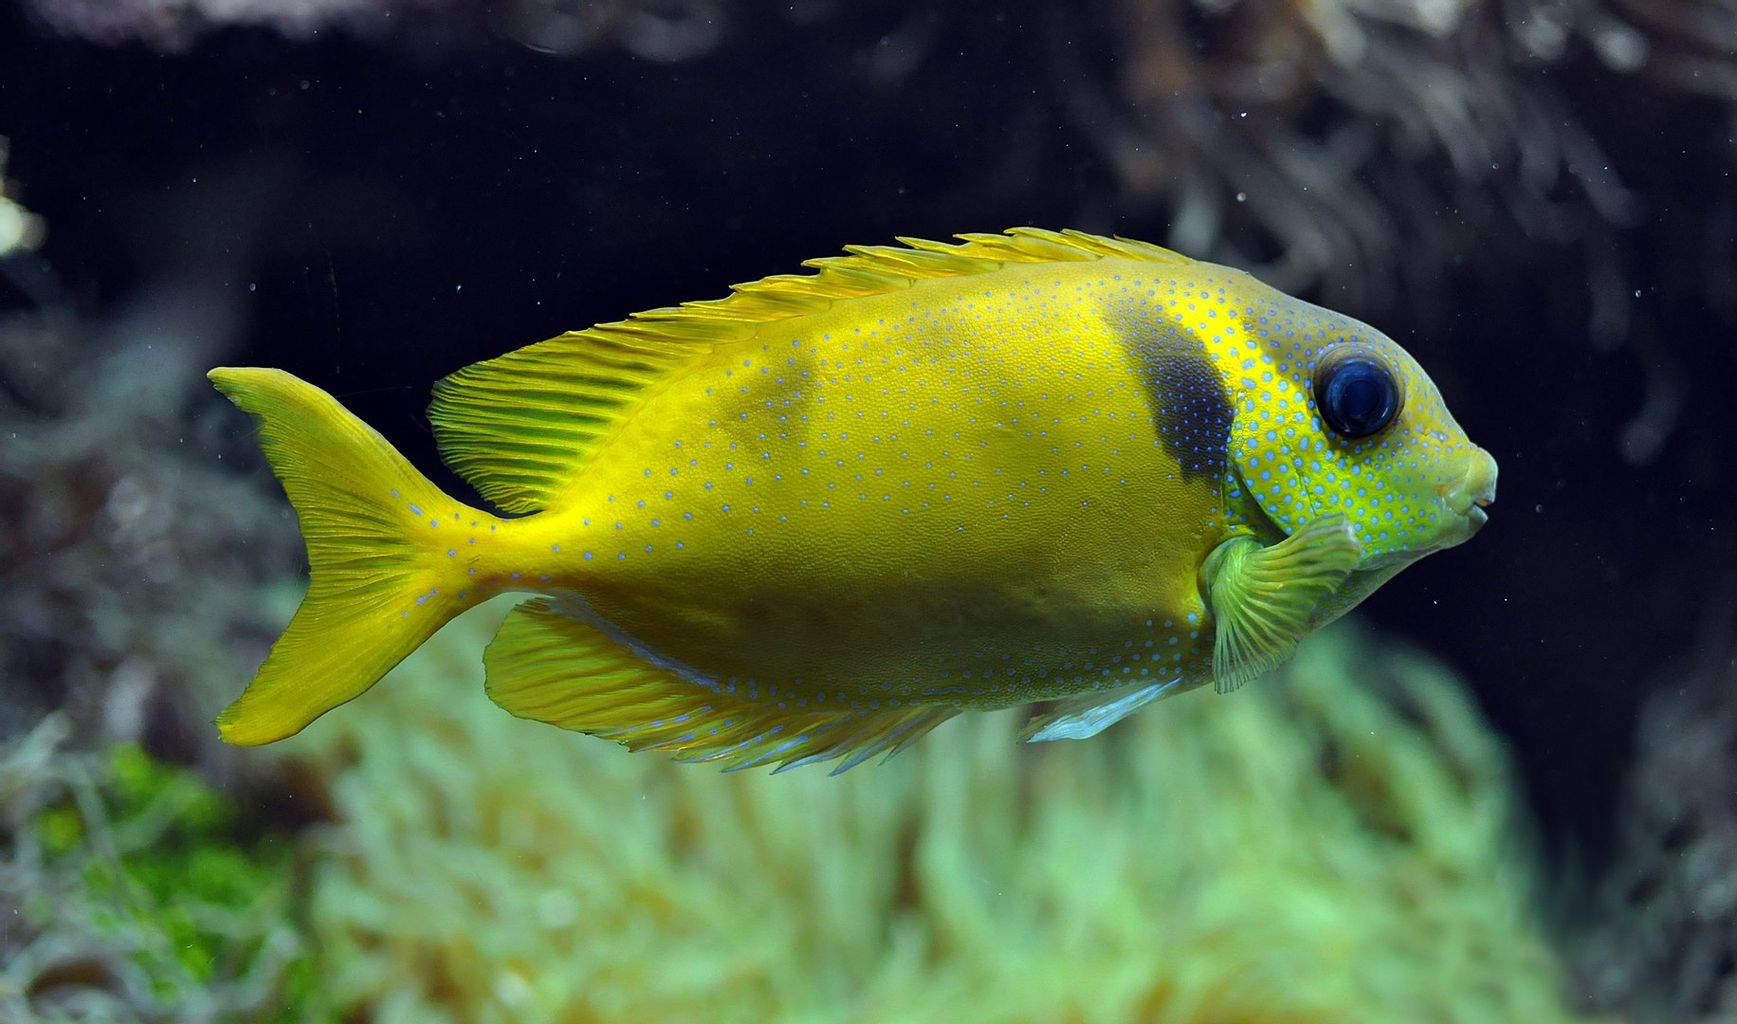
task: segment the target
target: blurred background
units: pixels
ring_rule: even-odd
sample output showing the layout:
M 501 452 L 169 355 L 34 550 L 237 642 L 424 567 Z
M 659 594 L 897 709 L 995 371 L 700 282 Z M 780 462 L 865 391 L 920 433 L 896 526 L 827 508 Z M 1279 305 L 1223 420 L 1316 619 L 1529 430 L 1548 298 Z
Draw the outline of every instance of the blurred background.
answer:
M 1602 1019 L 1729 1020 L 1737 1010 L 1737 456 L 1737 3 L 1732 0 L 1114 0 L 1094 5 L 886 0 L 0 0 L 0 735 L 7 866 L 1 882 L 0 1019 L 269 1020 L 923 1019 L 888 993 L 946 992 L 994 1020 L 1552 1020 L 1467 994 L 1523 974 L 1556 1012 Z M 1092 751 L 1031 754 L 943 729 L 913 756 L 833 783 L 889 817 L 754 819 L 751 801 L 832 804 L 824 780 L 706 780 L 574 735 L 506 740 L 439 717 L 456 684 L 323 722 L 291 753 L 218 750 L 207 721 L 246 679 L 292 607 L 302 554 L 291 518 L 239 417 L 206 388 L 202 372 L 219 362 L 280 366 L 326 388 L 452 491 L 423 415 L 432 382 L 457 367 L 572 328 L 722 291 L 853 244 L 1020 225 L 1123 234 L 1249 269 L 1280 288 L 1379 326 L 1426 365 L 1461 423 L 1502 465 L 1501 497 L 1477 542 L 1419 564 L 1365 605 L 1360 626 L 1322 640 L 1323 705 L 1361 699 L 1330 688 L 1369 675 L 1391 737 L 1409 734 L 1458 796 L 1431 807 L 1348 780 L 1333 717 L 1270 680 L 1248 707 L 1345 806 L 1446 821 L 1499 804 L 1487 849 L 1447 872 L 1419 828 L 1382 838 L 1381 873 L 1430 865 L 1444 905 L 1507 908 L 1469 947 L 1524 921 L 1525 957 L 1491 956 L 1446 994 L 1357 981 L 1362 947 L 1346 938 L 1343 993 L 1220 1005 L 1239 982 L 1153 980 L 1176 949 L 1115 944 L 1076 892 L 1073 940 L 1023 919 L 1046 965 L 1116 949 L 1141 996 L 1055 994 L 993 1011 L 973 995 L 989 960 L 943 926 L 958 878 L 939 865 L 941 809 L 993 775 L 1014 788 L 960 804 L 1040 830 L 1046 772 L 1086 819 L 1209 872 L 1223 857 L 1181 808 L 1128 780 L 1176 766 L 1227 709 L 1166 705 Z M 905 872 L 870 903 L 888 930 L 828 959 L 833 931 L 802 915 L 816 969 L 794 996 L 743 964 L 696 973 L 723 1002 L 660 1002 L 654 982 L 563 970 L 628 933 L 693 939 L 689 964 L 749 938 L 721 922 L 632 913 L 586 928 L 588 902 L 541 877 L 513 882 L 440 925 L 406 923 L 425 889 L 388 900 L 366 829 L 388 846 L 434 829 L 478 858 L 542 858 L 502 838 L 515 814 L 474 790 L 378 812 L 439 770 L 462 774 L 518 744 L 548 744 L 548 767 L 612 780 L 575 814 L 611 828 L 610 802 L 660 793 L 665 825 L 571 869 L 611 877 L 650 850 L 703 850 L 753 831 L 851 846 L 854 872 Z M 412 937 L 494 922 L 528 886 L 551 898 L 564 935 L 538 954 L 479 947 L 450 958 L 519 972 L 460 978 Z M 1226 829 L 1326 831 L 1305 794 L 1279 812 L 1234 787 L 1202 795 Z M 1322 973 L 1216 937 L 1189 947 L 1274 984 Z M 1126 934 L 1162 931 L 1185 883 L 1127 877 L 1157 902 Z M 484 630 L 440 663 L 471 694 Z M 1464 699 L 1452 713 L 1419 710 L 1419 672 Z M 675 855 L 661 890 L 726 878 Z M 1511 888 L 1467 893 L 1481 856 L 1512 871 Z M 1271 916 L 1258 873 L 1225 912 Z M 541 826 L 584 847 L 593 834 L 571 815 Z M 1228 739 L 1206 756 L 1265 779 Z M 741 803 L 747 821 L 707 818 L 712 793 Z M 1334 842 L 1366 844 L 1392 827 L 1366 821 Z M 462 826 L 434 817 L 459 804 L 493 808 Z M 444 737 L 418 768 L 409 733 Z M 1323 906 L 1358 900 L 1313 875 Z

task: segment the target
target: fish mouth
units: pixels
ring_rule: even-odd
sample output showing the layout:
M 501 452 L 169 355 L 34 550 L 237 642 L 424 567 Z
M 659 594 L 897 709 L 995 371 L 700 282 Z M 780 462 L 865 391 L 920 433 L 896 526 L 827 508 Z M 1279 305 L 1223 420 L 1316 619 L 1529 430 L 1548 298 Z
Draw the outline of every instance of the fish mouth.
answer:
M 1489 518 L 1486 509 L 1495 501 L 1498 472 L 1498 467 L 1492 456 L 1481 448 L 1475 448 L 1462 475 L 1442 489 L 1442 498 L 1448 509 L 1463 520 L 1467 528 L 1466 537 L 1470 537 L 1485 525 Z

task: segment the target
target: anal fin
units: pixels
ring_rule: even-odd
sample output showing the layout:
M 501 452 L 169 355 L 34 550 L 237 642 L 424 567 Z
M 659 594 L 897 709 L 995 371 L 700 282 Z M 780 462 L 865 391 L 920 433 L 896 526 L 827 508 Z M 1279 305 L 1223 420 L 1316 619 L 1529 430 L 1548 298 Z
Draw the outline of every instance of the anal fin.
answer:
M 504 622 L 486 651 L 487 693 L 495 703 L 514 715 L 609 739 L 635 750 L 665 750 L 685 761 L 718 762 L 730 770 L 778 764 L 781 769 L 843 758 L 834 775 L 884 751 L 889 757 L 958 712 L 956 708 L 911 704 L 862 708 L 818 704 L 788 690 L 723 683 L 686 674 L 644 658 L 629 645 L 583 619 L 583 609 L 552 600 L 533 600 L 517 606 Z

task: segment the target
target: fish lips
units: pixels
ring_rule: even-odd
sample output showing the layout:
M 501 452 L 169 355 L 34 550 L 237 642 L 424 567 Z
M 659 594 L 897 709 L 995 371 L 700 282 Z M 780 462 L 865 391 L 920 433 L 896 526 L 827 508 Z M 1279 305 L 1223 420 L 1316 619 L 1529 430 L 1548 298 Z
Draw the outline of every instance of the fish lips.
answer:
M 1461 520 L 1465 527 L 1462 541 L 1477 533 L 1488 521 L 1487 508 L 1495 501 L 1499 468 L 1492 456 L 1481 448 L 1475 448 L 1462 474 L 1442 491 L 1442 499 L 1448 510 Z

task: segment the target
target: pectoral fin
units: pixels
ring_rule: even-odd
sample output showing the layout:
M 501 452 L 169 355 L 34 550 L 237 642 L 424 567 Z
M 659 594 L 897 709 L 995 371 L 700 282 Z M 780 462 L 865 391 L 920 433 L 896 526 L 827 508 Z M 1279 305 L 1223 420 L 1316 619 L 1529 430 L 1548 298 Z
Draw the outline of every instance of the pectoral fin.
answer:
M 1332 514 L 1312 520 L 1283 541 L 1269 546 L 1249 537 L 1232 538 L 1215 549 L 1201 569 L 1201 582 L 1216 624 L 1213 670 L 1217 692 L 1229 692 L 1287 660 L 1313 624 L 1318 607 L 1337 589 L 1361 558 L 1361 549 L 1343 515 Z

